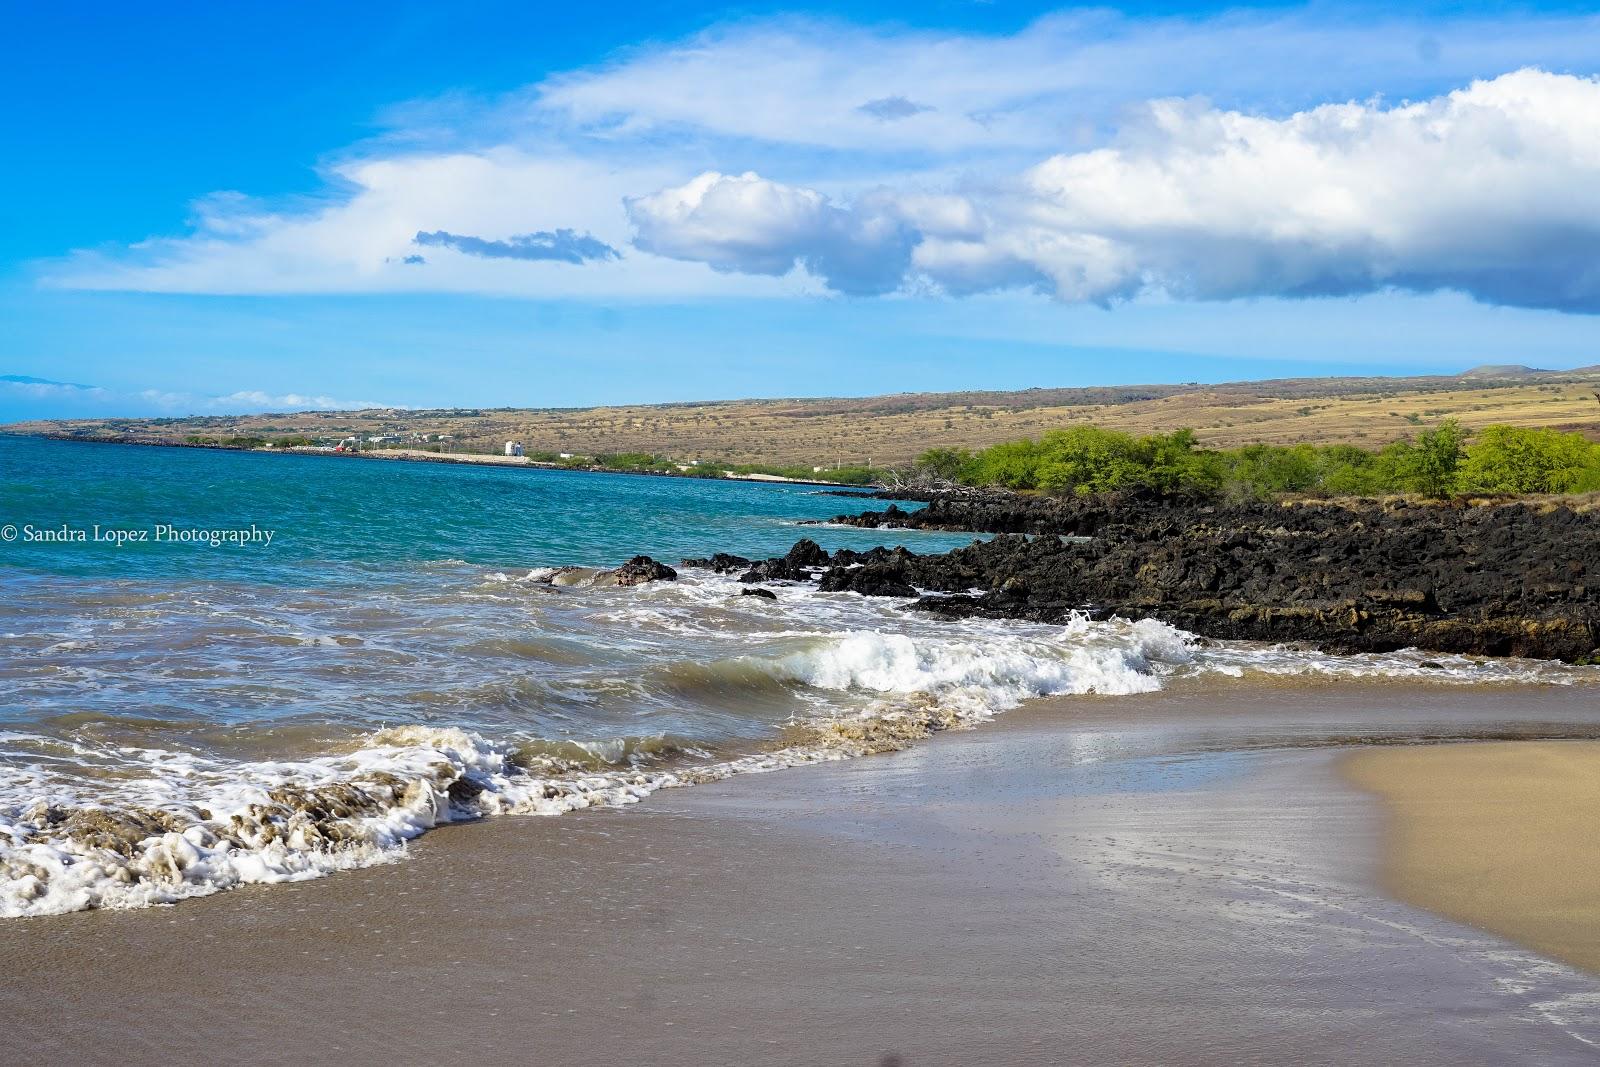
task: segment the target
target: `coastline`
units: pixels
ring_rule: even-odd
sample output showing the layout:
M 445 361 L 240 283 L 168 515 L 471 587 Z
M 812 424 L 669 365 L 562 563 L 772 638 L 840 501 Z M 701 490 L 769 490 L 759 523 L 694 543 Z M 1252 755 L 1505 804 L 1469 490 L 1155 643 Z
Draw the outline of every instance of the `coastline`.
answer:
M 0 430 L 0 436 L 93 445 L 122 445 L 139 447 L 189 449 L 254 454 L 323 456 L 341 459 L 387 460 L 394 462 L 421 462 L 619 475 L 690 479 L 702 481 L 731 481 L 814 486 L 832 489 L 850 488 L 870 492 L 882 490 L 877 486 L 857 486 L 850 483 L 807 480 L 760 474 L 719 474 L 711 476 L 672 471 L 622 469 L 591 465 L 569 465 L 529 460 L 525 457 L 509 457 L 486 453 L 433 453 L 422 450 L 404 449 L 363 451 L 338 453 L 329 448 L 313 446 L 293 446 L 281 448 L 247 447 L 218 444 L 193 444 L 182 442 L 77 437 L 63 434 L 23 433 Z
M 1586 1063 L 1600 1034 L 1600 982 L 1500 939 L 1388 898 L 1380 884 L 1382 813 L 1373 797 L 1343 781 L 1338 763 L 1351 744 L 1524 732 L 1600 736 L 1600 710 L 1555 686 L 1490 691 L 1353 683 L 1303 690 L 1280 686 L 1204 687 L 1140 697 L 1042 699 L 979 730 L 947 734 L 895 754 L 672 791 L 636 808 L 445 827 L 415 843 L 405 861 L 305 883 L 244 889 L 167 909 L 82 913 L 0 925 L 0 967 L 26 979 L 0 987 L 13 1056 L 127 1064 L 224 1057 L 286 1063 L 333 1056 L 351 1063 L 492 1057 L 687 1064 L 1388 1063 Z
M 1133 494 L 1046 498 L 994 491 L 940 496 L 914 513 L 891 508 L 833 517 L 832 523 L 875 529 L 975 530 L 998 536 L 936 556 L 897 551 L 850 555 L 819 576 L 822 589 L 918 598 L 916 608 L 944 618 L 997 618 L 1059 623 L 1083 611 L 1094 617 L 1153 618 L 1210 639 L 1311 644 L 1330 651 L 1386 653 L 1411 648 L 1446 654 L 1562 660 L 1576 665 L 1600 663 L 1600 589 L 1589 576 L 1600 573 L 1600 495 L 1486 502 L 1426 502 L 1403 498 L 1271 499 L 1152 498 Z M 788 579 L 803 577 L 775 559 L 765 569 Z

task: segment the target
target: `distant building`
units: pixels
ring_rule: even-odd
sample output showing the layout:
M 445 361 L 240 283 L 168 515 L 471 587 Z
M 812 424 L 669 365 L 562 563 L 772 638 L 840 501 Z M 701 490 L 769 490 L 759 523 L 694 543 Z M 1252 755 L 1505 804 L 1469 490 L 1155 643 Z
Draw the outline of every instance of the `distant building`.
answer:
M 574 454 L 566 452 L 562 452 L 558 454 L 558 458 L 565 460 L 574 459 Z
M 508 457 L 522 457 L 524 454 L 524 447 L 520 442 L 508 441 L 504 447 L 504 455 Z

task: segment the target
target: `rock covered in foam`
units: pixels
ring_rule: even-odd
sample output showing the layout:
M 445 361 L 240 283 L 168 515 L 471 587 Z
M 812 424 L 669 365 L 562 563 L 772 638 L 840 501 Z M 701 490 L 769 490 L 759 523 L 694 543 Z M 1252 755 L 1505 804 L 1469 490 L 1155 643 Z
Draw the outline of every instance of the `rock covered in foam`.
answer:
M 682 560 L 682 566 L 710 570 L 717 574 L 740 572 L 750 567 L 752 561 L 745 557 L 723 552 L 719 552 L 708 558 L 690 558 Z
M 755 564 L 739 578 L 740 582 L 748 584 L 770 581 L 780 581 L 793 582 L 808 581 L 815 577 L 819 569 L 828 566 L 831 561 L 829 554 L 814 541 L 803 538 L 793 546 L 785 556 L 772 558 Z
M 618 586 L 633 586 L 655 581 L 674 581 L 678 576 L 674 569 L 654 560 L 648 556 L 640 555 L 634 557 L 616 569 L 597 576 L 597 583 L 605 581 Z
M 674 569 L 644 555 L 637 555 L 618 567 L 609 570 L 574 566 L 565 566 L 538 573 L 537 580 L 555 586 L 606 587 L 610 586 L 629 587 L 656 581 L 675 581 L 678 576 Z

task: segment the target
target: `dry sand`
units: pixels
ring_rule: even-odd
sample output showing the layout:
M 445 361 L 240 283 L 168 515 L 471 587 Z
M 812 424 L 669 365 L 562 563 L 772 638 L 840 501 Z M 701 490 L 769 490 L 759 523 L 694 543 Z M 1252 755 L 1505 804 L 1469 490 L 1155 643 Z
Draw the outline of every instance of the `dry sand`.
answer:
M 1453 745 L 1357 752 L 1348 758 L 1344 769 L 1352 780 L 1382 797 L 1392 817 L 1386 854 L 1386 880 L 1399 895 L 1415 904 L 1513 939 L 1555 958 L 1600 974 L 1600 742 L 1568 742 Z
M 248 888 L 167 909 L 84 914 L 0 923 L 0 1014 L 7 1062 L 141 1063 L 470 1062 L 700 1065 L 1417 1064 L 1591 1063 L 1600 1034 L 1600 981 L 1385 896 L 1377 887 L 1381 807 L 1339 777 L 1340 747 L 1357 740 L 1518 734 L 1600 735 L 1600 711 L 1568 691 L 1329 686 L 1295 691 L 1250 687 L 1047 703 L 901 753 L 663 793 L 638 808 L 547 818 L 502 818 L 427 834 L 403 862 L 295 885 Z

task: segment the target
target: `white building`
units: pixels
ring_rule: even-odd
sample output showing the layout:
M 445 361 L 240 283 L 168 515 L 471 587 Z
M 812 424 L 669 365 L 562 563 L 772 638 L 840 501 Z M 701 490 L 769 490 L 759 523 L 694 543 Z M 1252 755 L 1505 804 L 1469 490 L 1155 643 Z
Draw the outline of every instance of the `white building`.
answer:
M 524 450 L 523 446 L 520 442 L 508 441 L 504 447 L 504 455 L 508 457 L 520 457 L 524 455 Z

